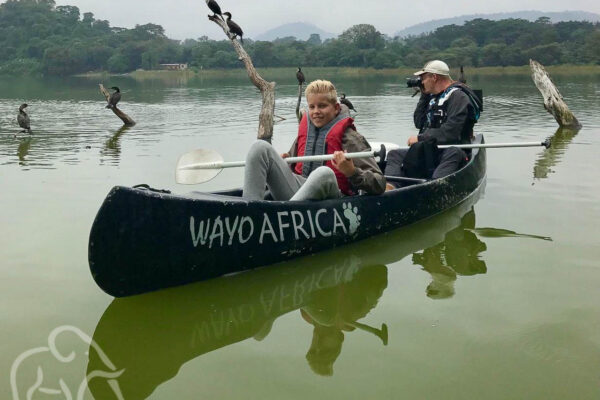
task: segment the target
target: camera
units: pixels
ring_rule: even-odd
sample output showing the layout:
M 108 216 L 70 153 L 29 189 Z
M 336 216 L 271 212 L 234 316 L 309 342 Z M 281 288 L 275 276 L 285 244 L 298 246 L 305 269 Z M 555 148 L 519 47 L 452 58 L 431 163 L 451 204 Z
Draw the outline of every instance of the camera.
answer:
M 419 76 L 415 77 L 407 78 L 407 87 L 411 88 L 414 87 L 423 88 L 421 78 L 421 76 Z

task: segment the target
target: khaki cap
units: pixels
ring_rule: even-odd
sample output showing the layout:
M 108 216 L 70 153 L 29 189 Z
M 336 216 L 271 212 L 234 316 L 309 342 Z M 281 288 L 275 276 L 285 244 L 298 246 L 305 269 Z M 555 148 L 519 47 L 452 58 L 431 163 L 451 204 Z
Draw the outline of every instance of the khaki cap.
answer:
M 414 73 L 414 75 L 421 75 L 425 73 L 429 73 L 448 76 L 450 75 L 448 66 L 445 62 L 438 60 L 434 60 L 426 63 L 422 69 Z

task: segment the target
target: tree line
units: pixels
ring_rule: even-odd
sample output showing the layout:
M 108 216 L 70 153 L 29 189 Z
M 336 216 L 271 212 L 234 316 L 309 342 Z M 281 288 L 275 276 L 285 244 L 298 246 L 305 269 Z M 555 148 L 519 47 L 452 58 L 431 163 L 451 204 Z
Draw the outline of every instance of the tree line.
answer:
M 436 58 L 442 59 L 452 66 L 501 66 L 526 65 L 530 57 L 546 65 L 561 64 L 600 64 L 600 24 L 581 21 L 551 23 L 549 18 L 543 17 L 534 22 L 521 19 L 492 20 L 474 19 L 462 25 L 447 25 L 427 34 L 405 38 L 392 38 L 380 33 L 373 25 L 363 24 L 352 26 L 336 38 L 322 41 L 316 33 L 305 41 L 290 37 L 269 41 L 246 40 L 244 46 L 257 67 L 294 67 L 299 66 L 395 68 L 400 67 L 419 67 L 428 60 Z M 150 23 L 136 26 L 131 29 L 111 27 L 108 21 L 96 19 L 92 13 L 82 13 L 76 6 L 56 6 L 54 0 L 8 0 L 0 6 L 0 74 L 20 74 L 69 75 L 91 71 L 128 72 L 138 69 L 155 70 L 163 63 L 186 63 L 194 69 L 241 68 L 236 54 L 228 40 L 212 40 L 206 37 L 181 41 L 168 39 L 162 26 Z

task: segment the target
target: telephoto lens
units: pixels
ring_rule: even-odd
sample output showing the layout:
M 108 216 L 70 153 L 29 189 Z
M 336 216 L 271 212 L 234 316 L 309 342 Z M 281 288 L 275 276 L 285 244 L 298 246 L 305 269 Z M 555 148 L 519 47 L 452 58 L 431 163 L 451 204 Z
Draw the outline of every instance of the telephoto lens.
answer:
M 421 78 L 422 77 L 419 76 L 415 77 L 407 78 L 407 87 L 412 88 L 410 87 L 415 87 L 422 88 L 422 83 Z

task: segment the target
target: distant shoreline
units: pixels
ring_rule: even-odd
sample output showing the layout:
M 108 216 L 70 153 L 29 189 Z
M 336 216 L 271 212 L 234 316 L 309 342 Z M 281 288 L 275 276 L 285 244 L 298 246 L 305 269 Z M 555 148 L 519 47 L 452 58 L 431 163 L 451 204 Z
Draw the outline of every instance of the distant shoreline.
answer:
M 107 72 L 92 72 L 74 75 L 75 77 L 94 78 L 100 78 L 110 76 L 126 76 L 142 80 L 146 79 L 207 77 L 208 78 L 238 78 L 247 77 L 246 70 L 239 67 L 239 69 L 211 69 L 199 70 L 191 69 L 180 71 L 152 70 L 139 70 L 128 73 L 114 74 Z M 349 67 L 311 67 L 305 66 L 304 70 L 308 75 L 337 75 L 345 77 L 361 76 L 368 77 L 406 75 L 414 72 L 415 68 L 404 67 L 391 69 L 357 68 Z M 519 75 L 531 73 L 529 65 L 521 66 L 493 67 L 464 67 L 469 75 Z M 564 64 L 558 65 L 545 66 L 549 73 L 558 75 L 573 74 L 577 75 L 600 74 L 600 65 L 576 65 Z M 275 67 L 273 68 L 257 68 L 258 72 L 266 79 L 279 79 L 295 72 L 296 67 Z M 458 76 L 458 68 L 451 70 L 452 76 Z

